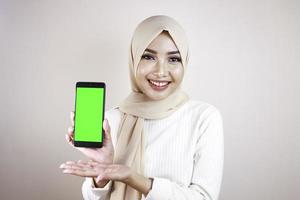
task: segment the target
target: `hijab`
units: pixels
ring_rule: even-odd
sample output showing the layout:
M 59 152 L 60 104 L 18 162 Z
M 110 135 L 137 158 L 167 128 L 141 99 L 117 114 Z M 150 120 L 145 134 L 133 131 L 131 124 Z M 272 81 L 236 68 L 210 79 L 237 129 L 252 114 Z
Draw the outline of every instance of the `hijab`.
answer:
M 123 101 L 122 101 L 118 107 L 122 114 L 121 120 L 117 135 L 117 141 L 115 147 L 114 164 L 123 164 L 130 167 L 136 172 L 143 175 L 144 173 L 144 155 L 145 147 L 144 142 L 143 125 L 145 119 L 161 119 L 169 116 L 177 110 L 188 100 L 188 96 L 178 88 L 171 94 L 167 97 L 161 100 L 152 100 L 146 97 L 139 88 L 136 79 L 136 75 L 139 62 L 145 50 L 148 46 L 158 35 L 164 31 L 168 31 L 179 51 L 183 68 L 185 69 L 188 62 L 188 45 L 187 38 L 183 29 L 173 18 L 163 15 L 155 15 L 147 18 L 138 24 L 132 37 L 129 52 L 129 66 L 132 91 L 130 95 Z M 118 181 L 113 181 L 110 200 L 139 200 L 142 198 L 142 194 L 130 186 Z

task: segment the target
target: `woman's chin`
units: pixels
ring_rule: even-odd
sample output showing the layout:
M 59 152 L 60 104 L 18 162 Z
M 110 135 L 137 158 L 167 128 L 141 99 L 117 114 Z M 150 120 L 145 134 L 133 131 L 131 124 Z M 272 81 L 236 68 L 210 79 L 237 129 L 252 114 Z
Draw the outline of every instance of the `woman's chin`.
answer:
M 144 94 L 150 99 L 153 100 L 160 100 L 164 99 L 168 97 L 170 93 L 169 89 L 167 90 L 158 91 L 156 90 L 151 90 L 151 92 L 148 92 Z

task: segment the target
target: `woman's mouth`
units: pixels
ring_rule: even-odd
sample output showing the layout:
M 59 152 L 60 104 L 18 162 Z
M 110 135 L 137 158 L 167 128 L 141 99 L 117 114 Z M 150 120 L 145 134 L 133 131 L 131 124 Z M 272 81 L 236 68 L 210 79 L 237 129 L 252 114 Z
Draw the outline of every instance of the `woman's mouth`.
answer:
M 155 90 L 160 91 L 164 90 L 168 87 L 171 82 L 169 81 L 163 81 L 151 80 L 149 79 L 148 81 L 151 87 Z

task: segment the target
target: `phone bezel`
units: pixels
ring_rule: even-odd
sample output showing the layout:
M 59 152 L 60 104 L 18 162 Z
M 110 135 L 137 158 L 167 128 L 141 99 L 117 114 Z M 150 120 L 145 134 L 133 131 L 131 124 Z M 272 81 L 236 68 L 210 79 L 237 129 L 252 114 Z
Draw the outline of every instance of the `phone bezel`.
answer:
M 96 142 L 80 141 L 76 141 L 75 138 L 75 134 L 76 134 L 75 130 L 76 122 L 75 124 L 76 114 L 76 105 L 77 93 L 77 89 L 78 87 L 93 88 L 102 88 L 104 89 L 103 96 L 103 107 L 102 118 L 104 121 L 105 105 L 106 88 L 106 84 L 103 82 L 83 82 L 81 81 L 76 83 L 75 92 L 75 103 L 74 128 L 74 146 L 79 147 L 86 147 L 97 148 L 101 148 L 103 144 L 103 141 L 105 136 L 103 126 L 102 127 L 102 142 Z

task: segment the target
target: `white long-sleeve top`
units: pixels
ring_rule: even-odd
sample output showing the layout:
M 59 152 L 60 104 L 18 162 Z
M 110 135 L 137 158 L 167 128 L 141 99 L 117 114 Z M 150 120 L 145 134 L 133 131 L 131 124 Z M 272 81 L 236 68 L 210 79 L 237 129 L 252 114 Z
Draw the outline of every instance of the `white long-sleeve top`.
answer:
M 142 200 L 217 200 L 219 195 L 223 172 L 224 152 L 223 124 L 222 117 L 219 110 L 214 106 L 202 101 L 190 100 L 168 117 L 160 120 L 145 120 L 143 134 L 145 134 L 145 167 L 144 172 L 146 177 L 154 177 L 152 188 L 146 197 L 144 195 Z M 103 188 L 95 188 L 92 178 L 85 178 L 82 187 L 82 193 L 85 200 L 105 200 L 109 199 L 111 186 L 111 181 Z M 111 127 L 111 134 L 113 144 L 115 147 L 118 128 L 121 118 L 121 112 L 116 108 L 106 111 L 105 116 L 108 120 Z

